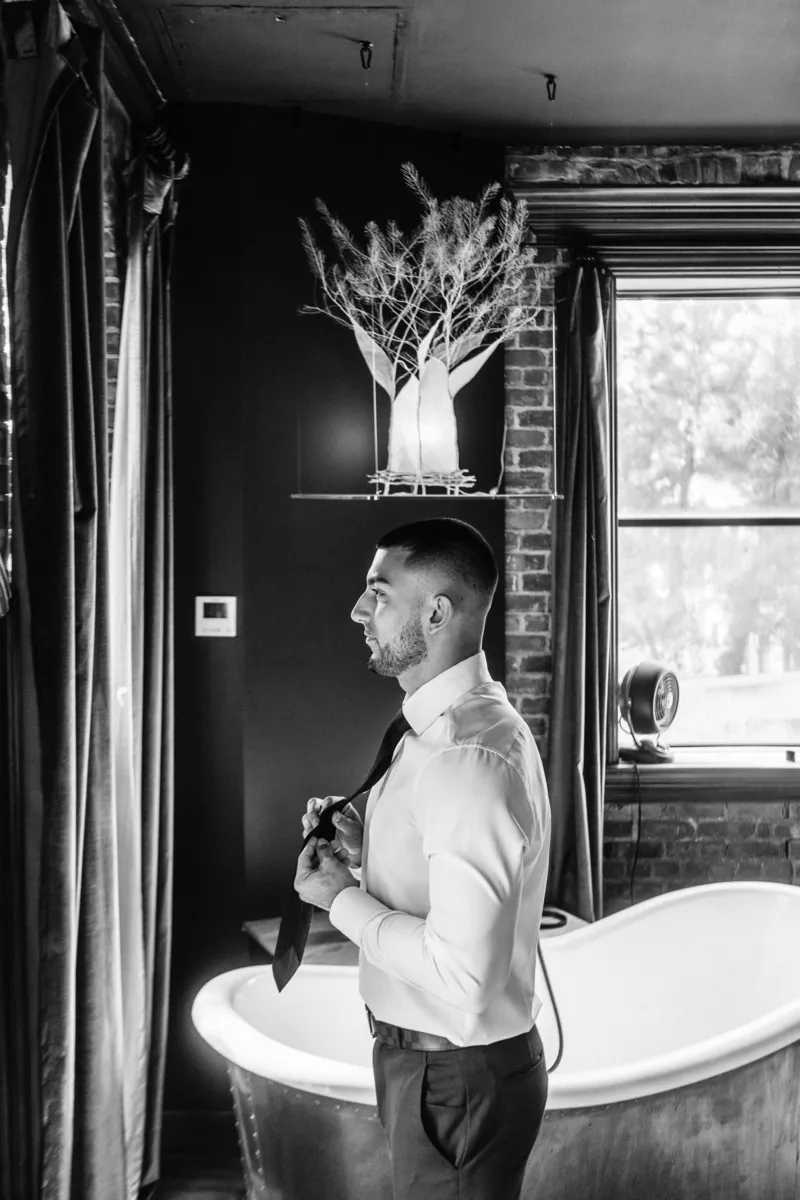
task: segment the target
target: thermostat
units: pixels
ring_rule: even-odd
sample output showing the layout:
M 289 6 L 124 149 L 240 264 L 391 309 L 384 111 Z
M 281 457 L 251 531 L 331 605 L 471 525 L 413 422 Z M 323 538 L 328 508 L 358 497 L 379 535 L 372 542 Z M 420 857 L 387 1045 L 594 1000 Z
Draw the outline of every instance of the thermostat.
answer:
M 236 637 L 236 597 L 228 596 L 196 596 L 195 601 L 195 636 L 224 637 Z

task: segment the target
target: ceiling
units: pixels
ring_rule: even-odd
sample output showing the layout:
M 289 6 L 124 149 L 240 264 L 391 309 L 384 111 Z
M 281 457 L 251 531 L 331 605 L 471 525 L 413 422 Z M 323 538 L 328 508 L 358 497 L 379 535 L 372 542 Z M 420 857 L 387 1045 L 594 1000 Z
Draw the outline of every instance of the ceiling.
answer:
M 167 101 L 277 105 L 516 142 L 714 142 L 749 144 L 800 140 L 800 3 L 796 0 L 411 0 L 406 4 L 376 0 L 366 5 L 223 3 L 198 0 L 117 0 L 120 11 Z M 362 41 L 373 42 L 371 67 L 363 69 L 360 50 Z M 545 74 L 556 76 L 556 99 L 548 101 Z

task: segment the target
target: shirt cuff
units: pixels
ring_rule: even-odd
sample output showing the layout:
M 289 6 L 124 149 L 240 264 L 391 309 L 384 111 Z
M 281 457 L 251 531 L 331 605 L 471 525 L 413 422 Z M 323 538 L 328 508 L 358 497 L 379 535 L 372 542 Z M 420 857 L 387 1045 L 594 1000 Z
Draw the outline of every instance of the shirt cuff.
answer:
M 331 923 L 353 942 L 360 946 L 364 928 L 373 917 L 385 915 L 391 911 L 379 901 L 361 888 L 346 887 L 334 899 L 329 914 Z

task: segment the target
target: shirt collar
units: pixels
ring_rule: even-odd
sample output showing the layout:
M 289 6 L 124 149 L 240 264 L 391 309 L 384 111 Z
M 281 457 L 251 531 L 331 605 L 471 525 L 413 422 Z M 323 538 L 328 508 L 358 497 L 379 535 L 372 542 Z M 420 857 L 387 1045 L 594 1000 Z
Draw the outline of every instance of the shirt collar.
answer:
M 424 684 L 405 700 L 402 706 L 403 712 L 411 728 L 418 736 L 462 696 L 479 684 L 492 681 L 483 650 L 461 661 L 442 672 Z

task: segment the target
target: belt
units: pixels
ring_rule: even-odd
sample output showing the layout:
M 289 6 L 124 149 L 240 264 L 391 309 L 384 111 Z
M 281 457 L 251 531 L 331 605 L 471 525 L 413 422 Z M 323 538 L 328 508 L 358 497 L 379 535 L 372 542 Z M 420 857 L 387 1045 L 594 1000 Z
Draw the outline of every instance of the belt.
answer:
M 454 1050 L 462 1048 L 445 1037 L 401 1027 L 377 1020 L 367 1007 L 367 1012 L 371 1034 L 376 1039 L 388 1045 L 403 1049 L 410 1049 L 422 1051 L 435 1051 Z

